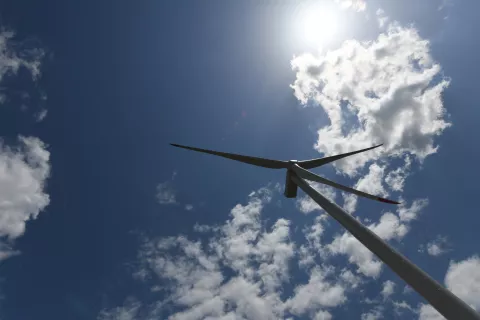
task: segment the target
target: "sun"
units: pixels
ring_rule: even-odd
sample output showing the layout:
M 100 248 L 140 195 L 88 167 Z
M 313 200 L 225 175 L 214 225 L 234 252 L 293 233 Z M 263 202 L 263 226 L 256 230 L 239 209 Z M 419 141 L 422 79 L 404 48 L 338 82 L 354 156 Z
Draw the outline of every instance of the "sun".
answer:
M 337 17 L 334 11 L 330 10 L 327 6 L 316 5 L 305 8 L 303 13 L 299 16 L 302 36 L 309 45 L 321 46 L 330 41 L 335 35 L 337 31 Z

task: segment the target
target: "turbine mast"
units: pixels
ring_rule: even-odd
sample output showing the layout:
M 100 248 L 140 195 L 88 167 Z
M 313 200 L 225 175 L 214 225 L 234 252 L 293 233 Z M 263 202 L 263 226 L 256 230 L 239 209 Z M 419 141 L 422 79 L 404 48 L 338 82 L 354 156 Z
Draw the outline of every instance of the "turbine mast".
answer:
M 293 182 L 307 194 L 332 217 L 336 220 L 357 239 L 404 280 L 409 285 L 425 298 L 434 308 L 446 318 L 450 320 L 456 319 L 469 320 L 480 320 L 480 315 L 464 302 L 436 281 L 401 254 L 391 247 L 384 241 L 374 233 L 337 205 L 331 202 L 320 193 L 311 187 L 305 180 L 300 177 L 302 170 L 297 164 L 293 163 L 290 176 Z

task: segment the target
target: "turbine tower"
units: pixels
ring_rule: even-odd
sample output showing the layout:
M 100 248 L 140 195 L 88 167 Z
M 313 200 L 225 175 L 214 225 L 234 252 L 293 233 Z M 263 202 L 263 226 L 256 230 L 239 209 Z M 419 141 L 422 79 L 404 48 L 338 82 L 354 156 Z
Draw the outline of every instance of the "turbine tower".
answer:
M 305 180 L 319 182 L 359 196 L 382 202 L 393 204 L 400 204 L 397 202 L 376 196 L 339 184 L 317 175 L 307 170 L 327 164 L 340 159 L 382 146 L 379 145 L 356 151 L 333 156 L 301 161 L 294 160 L 286 161 L 274 160 L 215 151 L 174 144 L 171 146 L 218 156 L 245 163 L 266 168 L 287 170 L 284 195 L 288 198 L 295 198 L 299 187 L 358 240 L 396 273 L 409 285 L 421 295 L 440 313 L 447 319 L 480 320 L 480 316 L 477 312 L 415 265 L 404 256 L 391 247 L 374 233 L 337 205 L 326 198 L 319 192 L 312 188 Z

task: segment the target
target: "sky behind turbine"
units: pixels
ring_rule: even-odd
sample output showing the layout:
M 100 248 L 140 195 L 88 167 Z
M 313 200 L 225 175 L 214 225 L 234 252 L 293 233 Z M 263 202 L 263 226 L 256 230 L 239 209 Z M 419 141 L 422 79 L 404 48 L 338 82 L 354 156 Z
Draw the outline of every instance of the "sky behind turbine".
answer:
M 318 158 L 381 144 L 385 146 L 312 170 L 331 180 L 402 203 L 399 207 L 359 198 L 313 182 L 314 187 L 341 206 L 476 309 L 480 310 L 479 220 L 474 208 L 479 179 L 477 137 L 476 82 L 478 70 L 476 34 L 478 3 L 453 1 L 228 1 L 42 1 L 20 0 L 1 2 L 0 63 L 1 142 L 0 147 L 0 277 L 0 318 L 5 319 L 390 319 L 442 319 L 431 307 L 300 191 L 297 199 L 283 198 L 284 172 L 253 167 L 232 161 L 173 148 L 171 142 L 222 151 L 281 160 Z

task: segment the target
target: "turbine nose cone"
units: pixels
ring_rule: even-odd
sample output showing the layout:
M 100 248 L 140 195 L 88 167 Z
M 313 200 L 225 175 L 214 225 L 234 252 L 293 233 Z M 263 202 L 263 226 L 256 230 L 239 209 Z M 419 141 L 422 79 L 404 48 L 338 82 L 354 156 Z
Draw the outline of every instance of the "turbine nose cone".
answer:
M 289 160 L 288 162 L 290 170 L 296 163 L 297 165 L 298 161 L 296 160 Z

